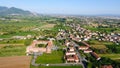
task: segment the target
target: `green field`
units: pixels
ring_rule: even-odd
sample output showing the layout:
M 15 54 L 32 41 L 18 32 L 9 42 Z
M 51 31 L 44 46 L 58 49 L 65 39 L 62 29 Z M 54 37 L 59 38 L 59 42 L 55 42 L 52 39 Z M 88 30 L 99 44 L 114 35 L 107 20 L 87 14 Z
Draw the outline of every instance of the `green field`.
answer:
M 91 26 L 85 26 L 83 27 L 92 31 L 96 31 L 103 32 L 111 33 L 112 31 L 116 32 L 120 32 L 120 29 L 118 28 L 109 28 L 111 27 L 107 28 L 98 28 L 100 27 L 95 28 Z
M 87 42 L 91 45 L 95 45 L 93 44 L 98 45 L 112 45 L 113 43 L 113 42 L 101 41 L 94 40 L 91 40 Z
M 21 40 L 17 39 L 8 39 L 0 41 L 0 48 L 4 46 L 12 45 L 13 46 L 22 46 L 26 45 L 26 46 L 31 44 L 32 40 L 32 39 Z
M 0 49 L 0 57 L 7 56 L 18 56 L 25 55 L 26 46 L 4 46 L 4 47 Z
M 90 46 L 96 49 L 106 49 L 108 48 L 104 45 L 92 45 Z
M 37 58 L 36 61 L 36 63 L 63 63 L 63 51 L 54 51 L 50 54 L 47 54 L 45 53 Z
M 22 40 L 10 39 L 6 39 L 8 40 L 4 40 L 0 41 L 0 44 L 23 44 L 23 46 L 26 40 Z
M 82 68 L 82 66 L 41 66 L 37 67 L 33 66 L 30 66 L 30 68 Z
M 36 18 L 32 19 L 28 19 L 26 18 L 24 19 L 19 19 L 22 21 L 16 21 L 6 20 L 4 21 L 0 20 L 0 38 L 10 38 L 10 37 L 18 35 L 22 36 L 31 35 L 37 35 L 35 34 L 39 32 L 36 31 L 31 31 L 34 30 L 36 28 L 38 28 L 44 25 L 46 25 L 46 24 L 45 20 L 44 22 L 40 22 L 40 20 Z
M 110 58 L 114 60 L 119 59 L 120 59 L 120 54 L 99 54 L 99 56 L 104 57 Z

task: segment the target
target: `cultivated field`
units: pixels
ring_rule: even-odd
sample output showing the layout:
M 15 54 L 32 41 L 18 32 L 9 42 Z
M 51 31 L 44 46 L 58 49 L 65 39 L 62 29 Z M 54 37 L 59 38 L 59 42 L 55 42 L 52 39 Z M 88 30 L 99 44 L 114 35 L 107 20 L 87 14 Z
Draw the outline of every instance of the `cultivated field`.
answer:
M 108 48 L 104 45 L 92 45 L 90 46 L 96 49 L 106 49 Z
M 5 57 L 10 56 L 21 56 L 25 55 L 26 46 L 4 46 L 4 47 L 0 49 L 0 57 L 4 57 L 7 56 Z
M 50 29 L 54 27 L 56 25 L 54 24 L 47 24 L 42 26 L 41 25 L 40 29 Z
M 120 54 L 99 54 L 99 56 L 104 57 L 110 58 L 114 60 L 119 60 L 120 58 Z
M 0 68 L 30 68 L 30 64 L 31 58 L 30 56 L 13 56 L 11 57 L 0 57 Z

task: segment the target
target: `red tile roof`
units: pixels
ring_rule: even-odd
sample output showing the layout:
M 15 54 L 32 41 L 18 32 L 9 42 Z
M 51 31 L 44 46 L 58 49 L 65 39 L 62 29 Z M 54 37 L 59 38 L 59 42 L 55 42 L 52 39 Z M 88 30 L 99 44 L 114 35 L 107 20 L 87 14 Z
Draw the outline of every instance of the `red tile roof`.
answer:
M 89 47 L 90 47 L 90 45 L 83 41 L 82 42 L 83 44 Z
M 53 44 L 52 41 L 48 41 L 48 43 L 47 47 L 52 47 Z
M 95 52 L 91 52 L 91 53 L 98 61 L 100 58 Z
M 101 68 L 113 68 L 112 65 L 103 65 L 105 66 L 101 66 Z
M 77 55 L 74 55 L 74 59 L 77 60 L 79 60 Z

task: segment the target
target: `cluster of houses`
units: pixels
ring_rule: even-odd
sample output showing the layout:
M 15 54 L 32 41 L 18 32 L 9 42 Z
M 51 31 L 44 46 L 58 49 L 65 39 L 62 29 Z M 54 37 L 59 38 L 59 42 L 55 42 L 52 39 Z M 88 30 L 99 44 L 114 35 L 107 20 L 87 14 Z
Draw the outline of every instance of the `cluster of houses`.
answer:
M 64 58 L 66 61 L 67 62 L 73 62 L 78 63 L 80 61 L 77 54 L 75 50 L 76 50 L 76 49 L 73 44 L 69 43 L 66 44 L 67 48 L 68 49 L 66 49 Z
M 73 28 L 72 30 L 64 30 L 60 31 L 59 36 L 62 38 L 60 39 L 65 39 L 63 38 L 67 39 L 70 38 L 68 39 L 78 42 L 80 42 L 84 45 L 78 46 L 78 50 L 80 50 L 84 52 L 84 53 L 88 53 L 92 56 L 97 60 L 100 60 L 101 58 L 98 54 L 91 49 L 90 45 L 85 42 L 86 41 L 91 40 L 89 39 L 93 39 L 101 41 L 107 41 L 116 42 L 114 43 L 119 42 L 120 42 L 120 35 L 118 34 L 113 33 L 109 34 L 106 34 L 98 32 L 94 32 L 92 33 L 91 31 L 80 27 L 80 25 L 70 24 L 66 25 L 69 26 Z M 66 49 L 65 58 L 67 62 L 77 62 L 81 61 L 79 60 L 74 59 L 77 57 L 77 59 L 79 59 L 75 51 L 74 47 L 70 41 L 65 41 L 65 43 L 68 48 Z M 112 65 L 104 65 L 100 68 L 113 68 Z M 66 38 L 67 37 L 69 38 Z
M 72 28 L 74 28 L 74 29 L 72 29 L 72 31 L 65 31 L 63 30 L 61 31 L 61 33 L 59 34 L 61 37 L 68 36 L 69 38 L 74 41 L 81 42 L 82 44 L 85 44 L 83 46 L 78 46 L 78 49 L 83 51 L 84 53 L 90 53 L 94 57 L 96 58 L 96 60 L 100 60 L 101 57 L 98 56 L 96 52 L 93 52 L 93 50 L 90 49 L 90 45 L 83 41 L 86 41 L 92 38 L 92 35 L 89 30 L 86 30 L 86 29 L 79 27 L 79 25 L 74 25 L 74 24 L 68 26 L 71 26 Z M 65 53 L 68 54 L 68 52 L 71 54 L 75 54 L 76 53 L 69 50 L 75 50 L 71 46 L 72 45 L 70 41 L 65 41 L 66 46 L 70 48 L 67 50 L 68 52 Z M 78 31 L 80 33 L 80 35 L 76 35 L 77 33 L 76 31 Z M 75 30 L 74 30 L 75 29 Z M 81 35 L 81 36 L 80 36 Z
M 69 31 L 70 35 L 69 35 L 71 39 L 72 37 L 72 40 L 75 40 L 80 42 L 81 41 L 87 41 L 91 39 L 93 39 L 101 41 L 108 41 L 113 42 L 117 44 L 120 44 L 120 34 L 118 33 L 109 33 L 111 34 L 106 33 L 102 33 L 98 31 L 94 32 L 91 31 L 81 27 L 80 26 L 79 24 L 75 25 L 77 24 L 67 24 L 67 26 L 69 26 L 73 28 L 71 31 L 70 33 Z
M 96 38 L 97 40 L 102 41 L 110 41 L 115 43 L 118 44 L 120 43 L 120 34 L 116 33 L 105 34 L 105 33 L 96 32 L 96 35 L 98 35 Z
M 75 49 L 72 43 L 68 41 L 65 41 L 65 45 L 68 47 L 66 51 L 65 56 L 67 58 L 64 58 L 68 61 L 75 62 L 79 62 L 79 60 L 78 58 L 77 58 L 78 60 L 75 60 L 75 54 L 76 56 L 77 57 L 77 55 L 75 51 Z M 100 57 L 99 57 L 97 53 L 90 49 L 90 45 L 83 41 L 81 43 L 85 45 L 81 46 L 78 46 L 78 50 L 80 50 L 84 52 L 85 53 L 90 53 L 96 60 L 100 60 L 102 58 Z M 70 60 L 69 58 L 70 55 Z M 72 55 L 72 59 L 71 57 Z
M 46 41 L 40 40 L 41 41 L 35 40 L 34 39 L 30 46 L 29 45 L 26 49 L 26 54 L 29 55 L 35 53 L 41 53 L 46 52 L 47 53 L 51 53 L 53 47 L 53 43 L 50 39 L 50 41 Z M 37 47 L 38 44 L 43 44 L 47 46 L 45 47 Z

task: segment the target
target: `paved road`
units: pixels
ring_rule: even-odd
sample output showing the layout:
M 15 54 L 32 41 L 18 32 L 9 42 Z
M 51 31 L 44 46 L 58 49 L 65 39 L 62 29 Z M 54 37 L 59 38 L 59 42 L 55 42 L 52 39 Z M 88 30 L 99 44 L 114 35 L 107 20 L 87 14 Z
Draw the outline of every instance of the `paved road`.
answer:
M 34 55 L 32 60 L 31 63 L 33 66 L 39 66 L 41 64 L 36 64 L 35 61 L 37 57 L 37 56 Z
M 77 53 L 80 60 L 80 62 L 83 68 L 87 68 L 86 67 L 83 63 L 82 61 L 84 60 L 80 53 L 79 53 L 78 49 L 76 49 L 76 53 Z M 73 41 L 71 41 L 74 45 L 75 48 L 79 46 L 78 44 Z
M 78 66 L 82 64 L 80 63 L 63 63 L 59 64 L 49 64 L 49 66 L 74 66 L 78 65 Z

